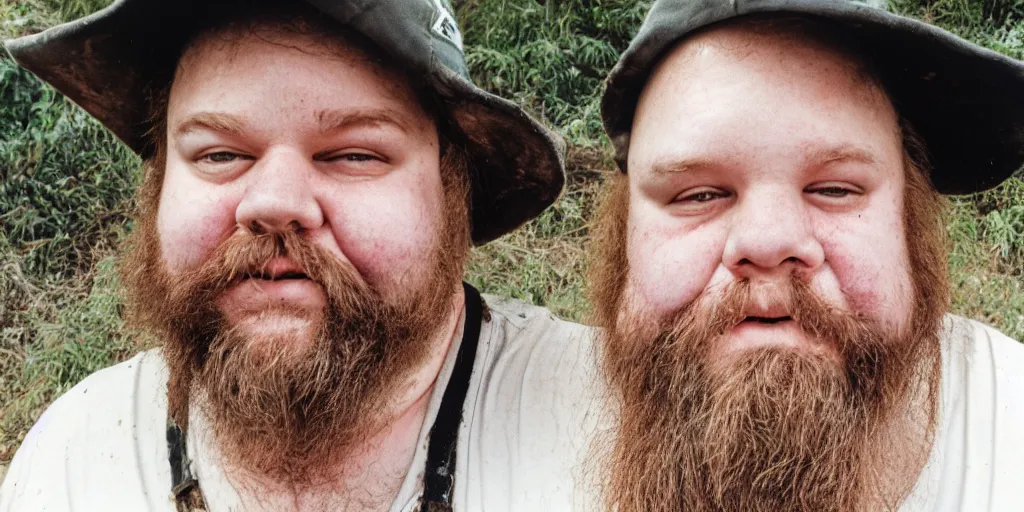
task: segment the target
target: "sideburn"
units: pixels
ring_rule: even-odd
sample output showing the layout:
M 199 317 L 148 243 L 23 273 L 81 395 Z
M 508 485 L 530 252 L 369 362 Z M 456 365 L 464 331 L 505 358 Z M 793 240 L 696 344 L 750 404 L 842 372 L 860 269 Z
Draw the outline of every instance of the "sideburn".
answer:
M 626 175 L 616 171 L 606 176 L 598 199 L 594 217 L 589 225 L 590 238 L 586 274 L 587 290 L 594 309 L 589 320 L 592 324 L 606 328 L 614 328 L 621 311 L 621 302 L 629 271 L 626 245 L 629 201 L 629 181 Z

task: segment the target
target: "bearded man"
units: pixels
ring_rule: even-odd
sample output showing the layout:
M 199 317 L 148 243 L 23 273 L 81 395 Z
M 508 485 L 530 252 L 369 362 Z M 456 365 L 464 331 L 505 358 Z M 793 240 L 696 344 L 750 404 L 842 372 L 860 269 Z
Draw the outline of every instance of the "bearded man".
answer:
M 919 22 L 853 2 L 833 0 L 658 0 L 610 77 L 602 105 L 605 128 L 615 145 L 620 173 L 610 179 L 596 225 L 591 282 L 597 318 L 605 329 L 602 369 L 619 405 L 615 442 L 601 447 L 607 508 L 623 512 L 699 511 L 1014 510 L 1024 509 L 1024 399 L 1024 347 L 990 327 L 950 314 L 942 194 L 977 192 L 997 185 L 1024 163 L 1024 65 Z
M 543 309 L 491 297 L 486 302 L 460 278 L 469 246 L 492 240 L 535 216 L 556 198 L 563 184 L 560 141 L 513 104 L 477 89 L 467 78 L 459 29 L 448 6 L 423 0 L 182 2 L 122 0 L 95 15 L 7 44 L 18 61 L 79 104 L 144 157 L 137 221 L 123 264 L 129 322 L 163 345 L 88 378 L 55 402 L 27 435 L 0 489 L 0 510 L 484 510 L 569 508 L 574 499 L 572 469 L 586 449 L 572 442 L 589 405 L 588 330 L 553 318 Z

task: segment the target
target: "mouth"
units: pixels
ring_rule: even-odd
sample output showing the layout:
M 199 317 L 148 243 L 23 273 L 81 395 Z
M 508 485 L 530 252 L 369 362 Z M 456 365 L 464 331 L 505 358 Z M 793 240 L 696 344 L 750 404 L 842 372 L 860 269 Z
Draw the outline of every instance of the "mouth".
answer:
M 755 316 L 746 316 L 741 322 L 741 324 L 746 323 L 754 323 L 765 324 L 769 325 L 776 324 L 794 319 L 790 316 L 769 317 Z
M 243 280 L 256 279 L 267 281 L 274 281 L 293 280 L 308 279 L 308 277 L 305 273 L 293 271 L 276 274 L 266 272 L 260 273 L 248 273 L 243 276 Z
M 303 266 L 286 258 L 276 258 L 265 264 L 241 270 L 218 298 L 218 304 L 222 311 L 235 321 L 244 318 L 256 318 L 274 310 L 294 312 L 300 310 L 308 312 L 315 311 L 322 311 L 326 304 L 326 292 L 315 278 L 315 274 L 309 274 Z

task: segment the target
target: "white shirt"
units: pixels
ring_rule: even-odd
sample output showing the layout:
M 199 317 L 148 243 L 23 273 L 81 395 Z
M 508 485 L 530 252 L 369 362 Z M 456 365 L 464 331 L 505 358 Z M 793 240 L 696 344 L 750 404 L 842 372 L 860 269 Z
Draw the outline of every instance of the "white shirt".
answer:
M 486 296 L 490 316 L 484 318 L 458 440 L 453 505 L 454 511 L 563 510 L 590 508 L 585 502 L 596 497 L 587 493 L 582 481 L 600 401 L 595 368 L 594 330 L 556 319 L 547 310 L 511 300 Z M 16 455 L 0 489 L 0 512 L 59 511 L 174 511 L 166 438 L 166 393 L 167 369 L 159 351 L 150 351 L 91 375 L 53 403 L 30 431 Z M 188 433 L 189 454 L 209 511 L 239 510 L 239 496 L 211 455 L 203 447 L 205 425 L 194 422 Z M 390 510 L 412 512 L 421 494 L 428 433 L 433 423 L 461 341 L 461 332 L 454 339 L 432 395 L 412 464 Z
M 900 508 L 901 512 L 1004 511 L 1024 512 L 1024 345 L 983 324 L 948 314 L 942 338 L 942 371 L 940 389 L 940 405 L 935 444 L 929 459 L 912 493 Z
M 454 505 L 455 511 L 548 510 L 598 510 L 598 489 L 586 485 L 594 432 L 602 432 L 608 416 L 599 409 L 604 397 L 595 370 L 594 330 L 554 319 L 548 311 L 514 301 L 487 297 L 492 317 L 484 322 L 459 438 Z M 87 510 L 174 510 L 169 496 L 170 476 L 164 432 L 166 415 L 166 370 L 157 352 L 146 352 L 129 361 L 92 375 L 53 404 L 30 432 L 16 456 L 0 490 L 0 512 Z M 1024 511 L 1024 346 L 983 324 L 949 314 L 941 340 L 942 360 L 939 418 L 935 443 L 930 458 L 901 511 Z M 427 429 L 432 425 L 458 346 L 453 346 L 443 367 L 421 433 L 416 455 L 391 511 L 412 511 L 421 492 Z M 216 467 L 193 452 L 194 466 L 212 511 L 228 510 L 238 497 Z

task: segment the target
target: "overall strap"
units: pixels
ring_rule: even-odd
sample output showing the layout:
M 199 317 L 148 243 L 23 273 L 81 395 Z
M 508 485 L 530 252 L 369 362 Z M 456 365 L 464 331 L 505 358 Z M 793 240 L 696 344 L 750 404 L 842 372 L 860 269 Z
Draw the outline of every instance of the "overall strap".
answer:
M 171 468 L 172 486 L 172 492 L 178 512 L 190 512 L 206 510 L 197 479 L 192 475 L 191 464 L 187 451 L 187 439 L 185 434 L 177 424 L 168 417 L 167 424 L 166 438 L 168 447 L 168 460 Z
M 480 332 L 484 305 L 482 298 L 477 290 L 467 283 L 463 283 L 465 295 L 465 319 L 462 339 L 451 376 L 443 395 L 434 424 L 430 430 L 424 478 L 424 491 L 421 501 L 420 512 L 452 512 L 452 499 L 455 483 L 455 473 L 457 449 L 458 431 L 462 422 L 464 402 L 467 394 L 473 369 Z

